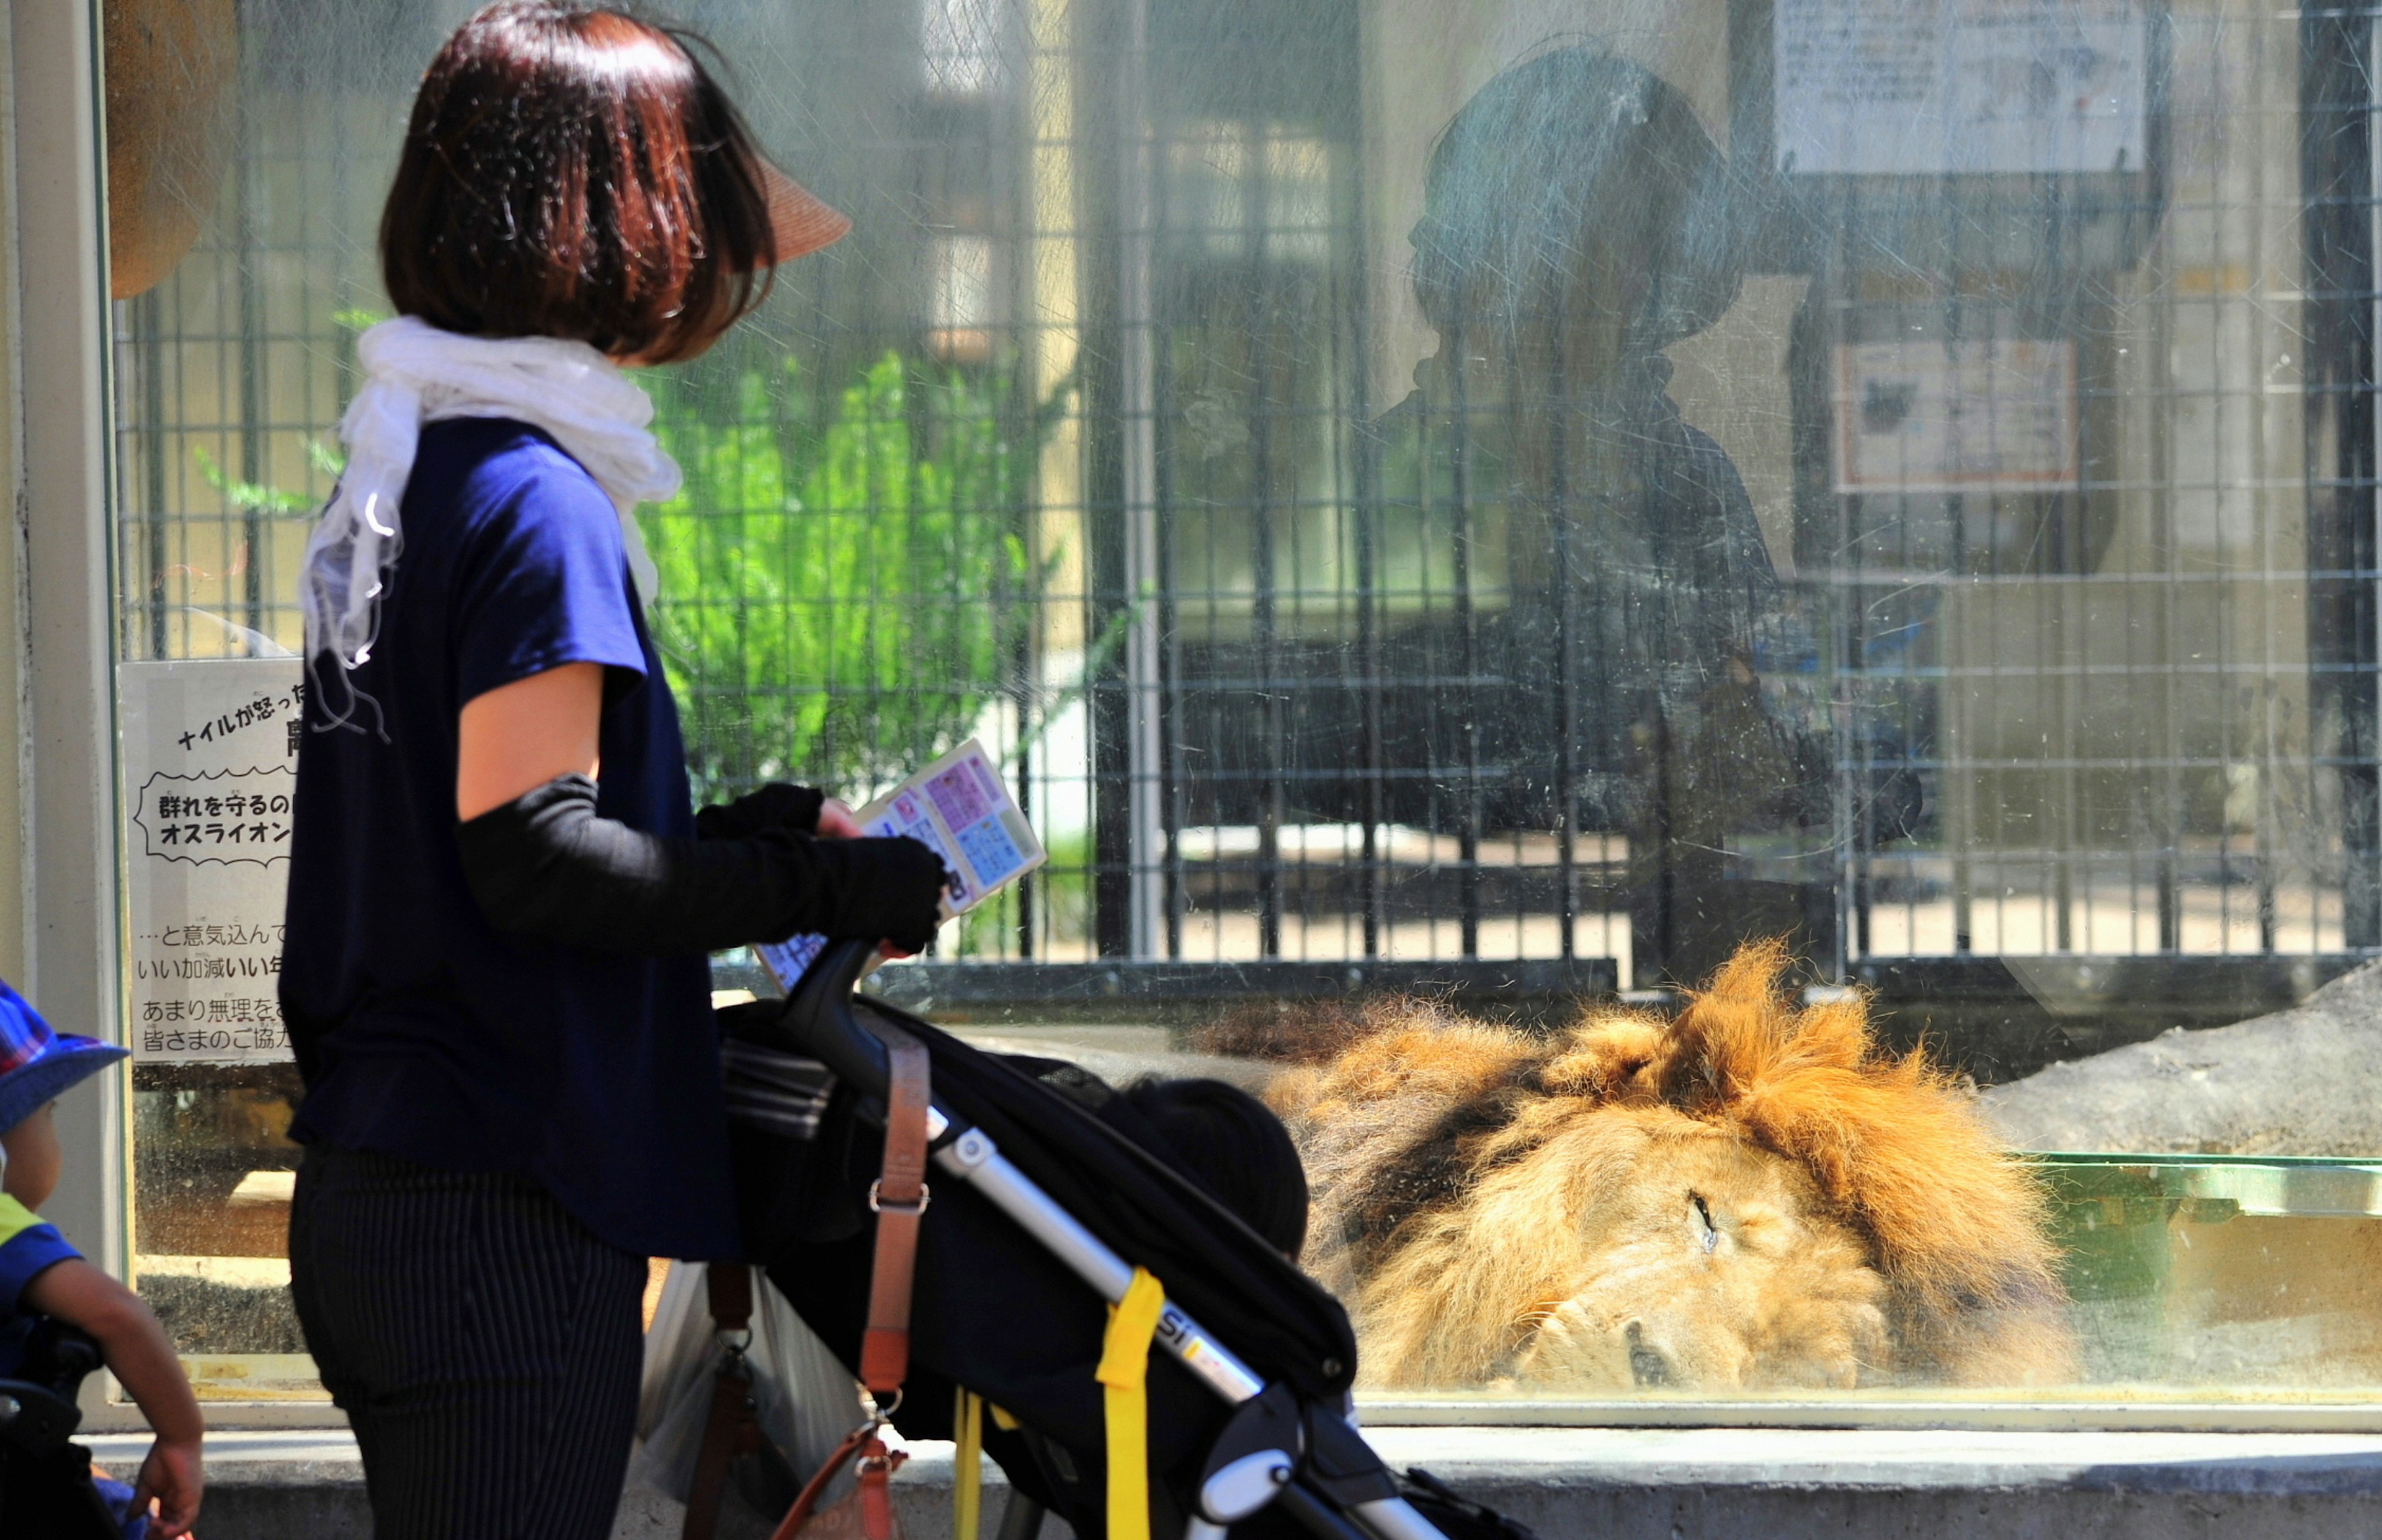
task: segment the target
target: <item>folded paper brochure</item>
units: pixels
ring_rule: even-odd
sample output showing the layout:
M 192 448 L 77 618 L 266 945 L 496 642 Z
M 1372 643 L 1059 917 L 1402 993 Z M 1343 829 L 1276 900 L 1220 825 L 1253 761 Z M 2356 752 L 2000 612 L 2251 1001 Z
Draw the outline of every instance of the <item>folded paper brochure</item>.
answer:
M 1012 882 L 1048 861 L 1046 851 L 978 741 L 970 739 L 856 813 L 864 835 L 875 837 L 909 836 L 933 849 L 955 879 L 942 905 L 945 919 L 963 915 Z M 791 988 L 826 944 L 823 936 L 801 934 L 780 943 L 758 946 L 754 950 L 782 987 Z

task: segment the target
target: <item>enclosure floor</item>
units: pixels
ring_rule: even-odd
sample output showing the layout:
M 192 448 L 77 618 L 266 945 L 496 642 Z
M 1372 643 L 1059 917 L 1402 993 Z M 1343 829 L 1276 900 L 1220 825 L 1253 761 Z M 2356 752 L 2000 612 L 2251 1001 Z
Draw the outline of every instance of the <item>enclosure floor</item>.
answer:
M 1856 959 L 1952 956 L 2138 955 L 2161 951 L 2154 892 L 2114 883 L 2087 889 L 2069 901 L 2067 944 L 2057 935 L 2057 900 L 2032 894 L 1971 898 L 1966 947 L 1959 945 L 1957 906 L 1949 896 L 1871 904 L 1866 947 L 1856 937 L 1849 952 Z M 2274 890 L 2272 921 L 2262 924 L 2255 892 L 2243 886 L 2184 886 L 2178 893 L 2179 952 L 2190 955 L 2302 955 L 2343 950 L 2345 944 L 2339 890 L 2295 884 Z M 1283 915 L 1277 946 L 1269 952 L 1256 914 L 1208 912 L 1185 916 L 1180 924 L 1180 960 L 1244 961 L 1272 956 L 1294 960 L 1354 960 L 1367 956 L 1360 920 L 1348 914 Z M 1492 914 L 1479 922 L 1476 956 L 1491 959 L 1552 959 L 1563 956 L 1561 919 L 1553 915 Z M 1429 961 L 1466 957 L 1462 923 L 1453 917 L 1384 923 L 1374 955 L 1383 959 Z M 1614 958 L 1623 980 L 1632 977 L 1629 916 L 1617 911 L 1582 913 L 1574 923 L 1574 956 Z M 1061 962 L 1091 960 L 1097 954 L 1088 939 L 1062 936 L 1038 942 L 1038 959 Z
M 1292 960 L 1352 961 L 1367 956 L 1361 921 L 1348 915 L 1283 916 L 1280 923 L 1278 949 L 1270 955 L 1263 947 L 1259 918 L 1251 914 L 1188 915 L 1181 923 L 1181 959 L 1188 961 L 1246 961 L 1271 955 Z M 1561 920 L 1554 915 L 1484 915 L 1479 923 L 1477 956 L 1496 959 L 1551 959 L 1563 957 Z M 1386 960 L 1422 961 L 1465 958 L 1461 921 L 1449 919 L 1389 923 L 1380 927 L 1377 957 Z M 1630 936 L 1628 914 L 1615 911 L 1583 914 L 1576 921 L 1574 952 L 1578 957 L 1616 959 L 1622 978 L 1629 977 Z M 1059 942 L 1044 953 L 1050 960 L 1087 960 L 1093 955 L 1088 944 Z
M 2059 945 L 2057 899 L 2032 894 L 1971 897 L 1967 947 L 1958 947 L 1956 905 L 1949 896 L 1918 901 L 1873 903 L 1869 911 L 1869 944 L 1855 954 L 1877 957 L 1942 956 L 1963 950 L 1982 955 L 2041 955 L 2062 951 L 2086 955 L 2130 955 L 2161 950 L 2155 890 L 2145 885 L 2096 885 L 2069 900 L 2068 943 Z M 2245 886 L 2184 886 L 2179 890 L 2179 950 L 2188 954 L 2300 954 L 2340 950 L 2344 946 L 2340 898 L 2338 890 L 2295 885 L 2275 888 L 2271 944 L 2264 936 L 2256 894 Z

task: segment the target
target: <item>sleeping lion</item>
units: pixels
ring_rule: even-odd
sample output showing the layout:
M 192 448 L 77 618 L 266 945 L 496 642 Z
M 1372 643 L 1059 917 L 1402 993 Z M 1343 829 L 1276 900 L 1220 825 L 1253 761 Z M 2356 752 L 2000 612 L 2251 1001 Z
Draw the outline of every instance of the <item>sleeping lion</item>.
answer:
M 1797 1008 L 1781 987 L 1789 957 L 1782 944 L 1747 947 L 1675 1019 L 1598 1006 L 1568 1031 L 1541 1037 L 1469 1021 L 1425 1003 L 1397 1002 L 1262 1033 L 1277 1057 L 1303 1057 L 1268 1093 L 1296 1135 L 1317 1195 L 1308 1266 L 1353 1309 L 1369 1387 L 1459 1388 L 1500 1386 L 1590 1395 L 1645 1387 L 1711 1391 L 1909 1384 L 2018 1385 L 2069 1378 L 2074 1352 L 2037 1185 L 1991 1136 L 1964 1089 L 1922 1057 L 1881 1054 L 1860 999 Z

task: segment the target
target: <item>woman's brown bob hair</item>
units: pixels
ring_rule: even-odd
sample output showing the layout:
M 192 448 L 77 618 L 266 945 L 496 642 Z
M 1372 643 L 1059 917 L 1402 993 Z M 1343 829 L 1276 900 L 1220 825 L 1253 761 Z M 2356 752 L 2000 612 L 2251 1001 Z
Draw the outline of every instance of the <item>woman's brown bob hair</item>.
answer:
M 658 363 L 695 357 L 766 296 L 777 251 L 761 161 L 737 112 L 697 57 L 694 39 L 620 13 L 546 0 L 499 0 L 459 28 L 429 67 L 419 91 L 379 232 L 385 283 L 396 309 L 442 329 L 479 336 L 546 336 L 583 341 L 617 359 Z

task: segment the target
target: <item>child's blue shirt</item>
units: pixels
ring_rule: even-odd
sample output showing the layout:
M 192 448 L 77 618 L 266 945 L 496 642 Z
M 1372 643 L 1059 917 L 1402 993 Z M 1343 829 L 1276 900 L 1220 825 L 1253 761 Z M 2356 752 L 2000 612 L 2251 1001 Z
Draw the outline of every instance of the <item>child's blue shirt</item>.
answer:
M 60 1261 L 80 1258 L 80 1253 L 54 1228 L 14 1198 L 0 1192 L 0 1378 L 13 1376 L 22 1365 L 22 1341 L 37 1318 L 24 1304 L 21 1297 L 36 1276 Z

